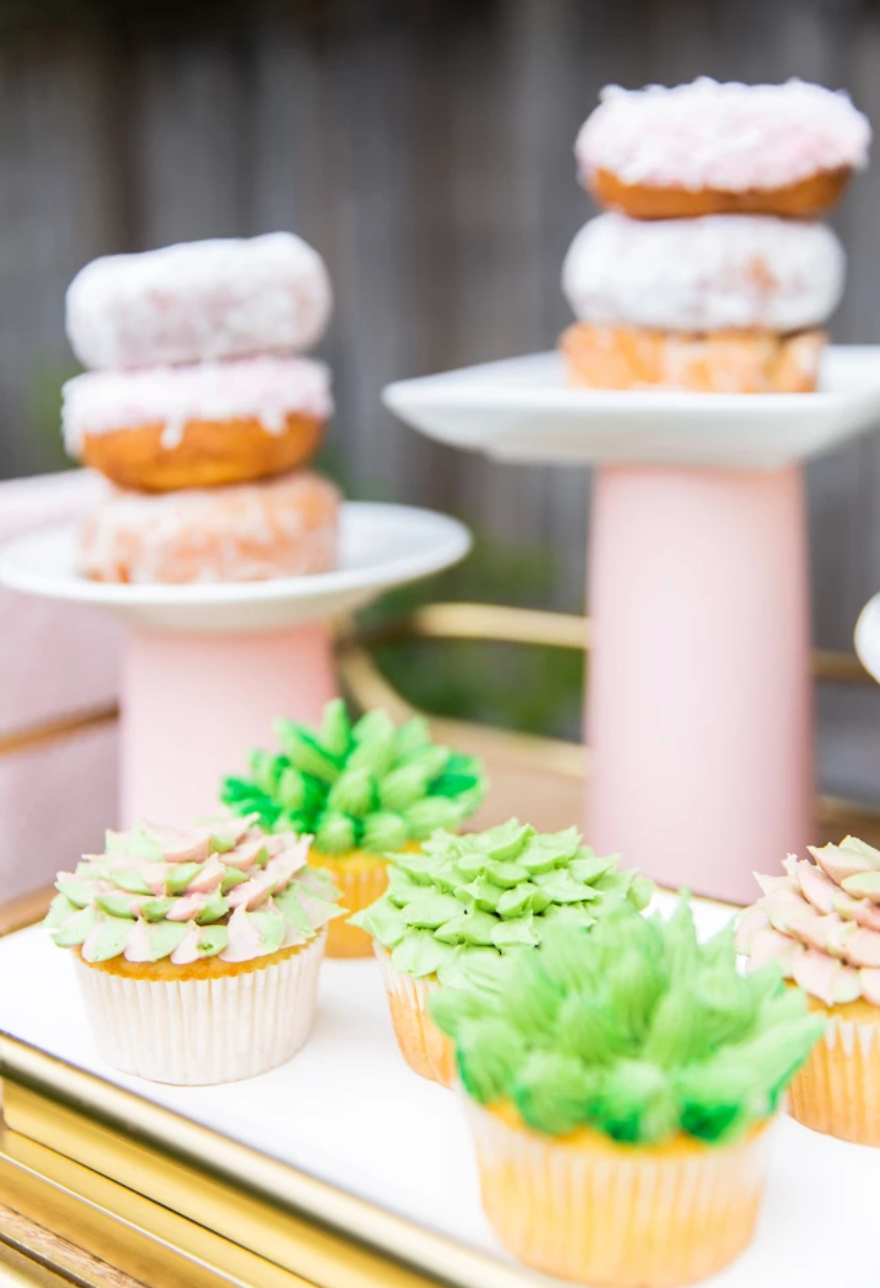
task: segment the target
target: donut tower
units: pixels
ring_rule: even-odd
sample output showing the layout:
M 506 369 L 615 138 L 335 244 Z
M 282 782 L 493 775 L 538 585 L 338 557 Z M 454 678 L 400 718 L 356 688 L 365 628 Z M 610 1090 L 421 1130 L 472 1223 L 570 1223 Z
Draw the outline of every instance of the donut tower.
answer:
M 62 423 L 68 453 L 109 479 L 108 497 L 82 524 L 78 554 L 81 573 L 98 581 L 131 583 L 235 582 L 323 572 L 335 567 L 340 496 L 335 486 L 304 467 L 319 447 L 332 406 L 329 371 L 324 364 L 301 356 L 323 336 L 332 310 L 331 286 L 322 258 L 292 233 L 278 232 L 246 240 L 208 240 L 131 255 L 105 256 L 86 265 L 69 285 L 66 302 L 66 329 L 74 353 L 88 370 L 64 385 Z
M 844 252 L 834 232 L 816 221 L 840 199 L 853 172 L 865 165 L 871 134 L 869 123 L 844 94 L 795 80 L 780 86 L 725 84 L 702 77 L 691 84 L 629 91 L 611 85 L 580 131 L 575 148 L 581 181 L 604 212 L 580 229 L 563 264 L 563 289 L 578 320 L 560 339 L 572 383 L 598 389 L 664 388 L 733 393 L 807 392 L 815 389 L 827 322 L 842 295 L 845 267 Z

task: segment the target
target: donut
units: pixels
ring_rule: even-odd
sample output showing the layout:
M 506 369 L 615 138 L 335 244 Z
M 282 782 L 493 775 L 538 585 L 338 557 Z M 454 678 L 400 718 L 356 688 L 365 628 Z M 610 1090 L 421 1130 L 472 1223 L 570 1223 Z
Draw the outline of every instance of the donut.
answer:
M 838 202 L 853 171 L 865 167 L 871 136 L 870 125 L 845 94 L 793 79 L 782 85 L 720 84 L 705 77 L 673 89 L 654 85 L 631 92 L 612 85 L 602 92 L 601 102 L 582 127 L 574 147 L 581 180 L 600 205 L 640 219 L 690 218 L 713 213 L 758 213 L 792 217 L 815 217 Z
M 740 330 L 788 332 L 806 330 L 824 324 L 839 303 L 844 284 L 845 254 L 836 234 L 823 225 L 756 215 L 710 215 L 694 219 L 642 222 L 611 211 L 589 221 L 578 231 L 564 262 L 561 285 L 578 320 L 608 326 L 638 327 L 687 333 Z
M 246 239 L 210 240 L 176 245 L 143 253 L 101 257 L 86 265 L 72 280 L 66 295 L 66 329 L 73 351 L 84 366 L 95 369 L 152 367 L 249 356 L 260 353 L 297 353 L 308 349 L 323 336 L 332 310 L 332 293 L 326 268 L 321 256 L 299 237 L 285 231 Z
M 580 322 L 568 328 L 559 340 L 572 384 L 599 390 L 630 390 L 659 389 L 717 393 L 800 393 L 815 390 L 821 355 L 827 339 L 818 329 L 789 334 L 753 331 L 724 331 L 689 334 Z
M 68 453 L 96 469 L 120 486 L 151 491 L 224 485 L 280 474 L 310 459 L 320 442 L 324 422 L 332 410 L 328 368 L 306 358 L 267 357 L 136 371 L 90 371 L 68 381 L 63 388 L 62 424 Z
M 333 484 L 311 472 L 299 471 L 267 481 L 205 490 L 189 490 L 152 496 L 109 489 L 105 500 L 86 516 L 79 531 L 78 567 L 81 575 L 97 581 L 136 584 L 179 584 L 253 581 L 326 572 L 336 567 L 340 494 Z

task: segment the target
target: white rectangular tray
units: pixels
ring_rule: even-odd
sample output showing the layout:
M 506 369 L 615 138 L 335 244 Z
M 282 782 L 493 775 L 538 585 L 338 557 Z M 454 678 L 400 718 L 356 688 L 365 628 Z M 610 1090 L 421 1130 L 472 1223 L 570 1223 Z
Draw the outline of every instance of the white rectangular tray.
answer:
M 45 931 L 37 926 L 0 940 L 0 1030 L 255 1149 L 469 1247 L 505 1259 L 482 1213 L 472 1149 L 457 1096 L 412 1074 L 397 1050 L 377 965 L 371 961 L 327 961 L 322 969 L 317 1022 L 307 1047 L 288 1065 L 251 1081 L 208 1088 L 173 1088 L 122 1075 L 101 1062 L 95 1051 L 69 956 L 55 947 Z M 727 1271 L 705 1283 L 721 1288 L 874 1288 L 880 1283 L 880 1246 L 874 1227 L 880 1195 L 880 1152 L 822 1137 L 786 1119 L 777 1125 L 770 1177 L 758 1232 L 752 1247 Z M 695 900 L 701 930 L 711 933 L 731 915 L 723 906 Z

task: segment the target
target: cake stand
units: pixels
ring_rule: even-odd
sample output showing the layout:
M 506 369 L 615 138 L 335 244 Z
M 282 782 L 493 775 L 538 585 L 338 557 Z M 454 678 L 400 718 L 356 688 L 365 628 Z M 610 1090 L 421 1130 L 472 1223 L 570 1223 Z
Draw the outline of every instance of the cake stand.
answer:
M 616 851 L 660 881 L 735 901 L 751 901 L 755 892 L 753 870 L 776 871 L 785 854 L 816 838 L 813 821 L 813 723 L 809 646 L 809 590 L 802 464 L 880 422 L 880 347 L 852 346 L 827 351 L 819 392 L 799 395 L 692 394 L 672 391 L 600 392 L 566 387 L 561 357 L 547 353 L 390 385 L 384 394 L 387 406 L 414 427 L 442 442 L 511 462 L 595 465 L 587 573 L 592 628 L 587 707 L 592 766 L 588 789 L 589 840 L 600 851 Z
M 272 720 L 281 715 L 311 723 L 319 720 L 325 702 L 338 693 L 332 654 L 332 624 L 390 588 L 428 576 L 464 558 L 471 545 L 466 527 L 445 515 L 403 506 L 348 502 L 342 511 L 340 567 L 332 573 L 262 582 L 181 586 L 113 585 L 87 581 L 75 571 L 75 527 L 50 528 L 14 542 L 0 551 L 0 583 L 22 592 L 89 605 L 114 615 L 128 627 L 122 677 L 121 814 L 123 825 L 141 817 L 175 821 L 212 813 L 223 776 L 243 770 L 249 748 L 272 744 Z

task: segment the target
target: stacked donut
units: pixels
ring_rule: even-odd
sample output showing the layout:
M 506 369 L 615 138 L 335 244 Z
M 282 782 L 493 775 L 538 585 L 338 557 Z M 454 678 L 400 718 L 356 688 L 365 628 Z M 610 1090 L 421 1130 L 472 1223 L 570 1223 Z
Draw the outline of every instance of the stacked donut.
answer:
M 83 524 L 79 551 L 81 572 L 94 579 L 127 583 L 237 581 L 322 572 L 335 566 L 340 496 L 336 487 L 303 467 L 317 451 L 332 405 L 327 367 L 301 355 L 324 334 L 333 304 L 326 266 L 315 251 L 295 235 L 281 232 L 244 240 L 212 240 L 174 246 L 142 254 L 105 257 L 86 265 L 67 288 L 66 329 L 75 354 L 89 370 L 64 385 L 62 418 L 66 445 L 71 455 L 104 474 L 112 486 L 105 501 Z
M 560 342 L 573 384 L 605 389 L 671 388 L 715 392 L 801 392 L 815 389 L 825 335 L 822 328 L 840 301 L 845 273 L 844 251 L 832 230 L 814 221 L 839 200 L 853 171 L 865 166 L 871 134 L 869 123 L 844 94 L 794 80 L 780 86 L 723 85 L 703 77 L 692 84 L 630 91 L 610 86 L 580 131 L 575 148 L 581 181 L 605 212 L 588 222 L 576 236 L 563 265 L 563 288 L 578 322 L 564 332 Z

